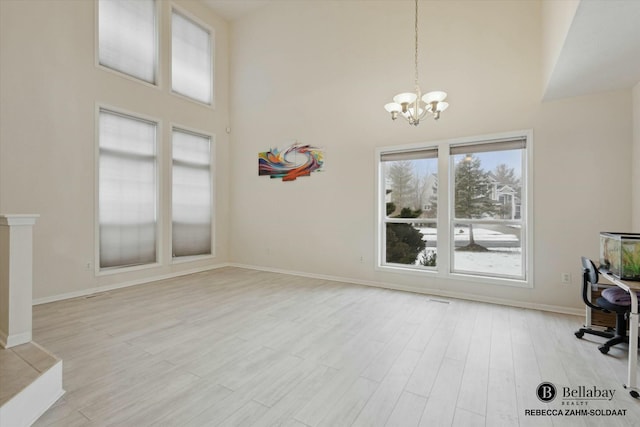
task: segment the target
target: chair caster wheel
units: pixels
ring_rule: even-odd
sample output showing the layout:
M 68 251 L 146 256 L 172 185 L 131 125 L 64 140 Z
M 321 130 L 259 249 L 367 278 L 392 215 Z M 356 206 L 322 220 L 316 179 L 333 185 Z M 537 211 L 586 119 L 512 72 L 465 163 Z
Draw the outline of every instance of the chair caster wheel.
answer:
M 584 336 L 584 332 L 580 331 L 578 331 L 574 333 L 576 337 L 580 339 Z
M 640 393 L 636 392 L 638 391 L 633 390 L 629 392 L 631 393 L 630 394 L 633 398 L 638 399 L 640 397 Z
M 603 346 L 598 347 L 599 351 L 603 354 L 607 354 L 609 351 L 609 347 L 603 345 Z

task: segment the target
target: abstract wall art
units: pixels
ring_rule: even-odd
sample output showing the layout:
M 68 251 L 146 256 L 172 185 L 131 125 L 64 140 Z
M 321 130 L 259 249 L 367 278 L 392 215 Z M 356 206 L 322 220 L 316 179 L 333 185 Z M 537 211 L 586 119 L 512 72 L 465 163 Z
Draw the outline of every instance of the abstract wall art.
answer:
M 259 153 L 259 176 L 267 175 L 273 178 L 282 178 L 283 181 L 293 181 L 302 176 L 309 176 L 313 172 L 320 172 L 323 165 L 323 151 L 316 147 L 295 143 L 282 151 L 275 149 Z

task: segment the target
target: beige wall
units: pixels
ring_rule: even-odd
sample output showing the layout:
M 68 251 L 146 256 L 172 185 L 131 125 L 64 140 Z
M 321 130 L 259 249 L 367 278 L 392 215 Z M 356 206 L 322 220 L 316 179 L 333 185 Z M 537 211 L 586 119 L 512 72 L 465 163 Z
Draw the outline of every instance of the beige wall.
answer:
M 633 137 L 632 174 L 632 199 L 633 203 L 632 216 L 632 227 L 634 232 L 640 233 L 640 81 L 633 89 L 632 95 L 633 97 Z
M 216 43 L 216 109 L 207 108 L 174 96 L 169 91 L 170 2 L 161 1 L 161 51 L 160 88 L 149 87 L 95 66 L 95 1 L 25 1 L 1 0 L 0 5 L 0 193 L 0 213 L 36 213 L 42 215 L 34 228 L 34 295 L 36 299 L 84 291 L 97 287 L 140 280 L 228 261 L 228 137 L 224 130 L 228 123 L 228 53 L 227 24 L 196 1 L 175 1 L 178 5 L 215 29 Z M 95 190 L 95 117 L 97 103 L 156 118 L 161 121 L 160 153 L 168 153 L 171 123 L 215 134 L 217 191 L 216 204 L 216 259 L 170 266 L 167 247 L 161 253 L 164 266 L 132 273 L 95 277 L 93 267 L 95 263 L 94 210 Z M 168 211 L 168 175 L 162 178 L 161 215 L 165 221 L 161 237 L 164 242 L 169 242 Z M 166 155 L 161 161 L 167 171 L 170 160 Z
M 631 97 L 628 91 L 539 103 L 542 85 L 540 4 L 536 2 L 469 1 L 421 2 L 421 35 L 421 82 L 423 90 L 447 89 L 451 106 L 439 122 L 427 121 L 414 128 L 403 122 L 392 122 L 382 107 L 395 93 L 412 89 L 413 46 L 412 5 L 408 2 L 332 2 L 288 3 L 263 9 L 233 24 L 231 40 L 232 97 L 231 240 L 231 259 L 241 264 L 343 278 L 431 292 L 447 293 L 542 307 L 547 305 L 581 309 L 579 294 L 579 255 L 597 256 L 598 232 L 630 227 L 630 185 Z M 375 170 L 374 151 L 376 147 L 520 130 L 534 129 L 534 289 L 524 289 L 379 272 L 374 269 L 375 211 Z M 283 147 L 295 140 L 326 149 L 324 172 L 286 183 L 257 175 L 257 153 L 273 147 Z M 561 272 L 572 272 L 573 285 L 560 285 Z M 605 110 L 593 108 L 596 103 L 609 106 Z
M 0 1 L 0 9 L 0 213 L 41 213 L 34 230 L 34 298 L 39 299 L 150 278 L 230 261 L 248 265 L 338 277 L 363 282 L 541 306 L 548 305 L 580 309 L 578 255 L 597 256 L 598 232 L 631 227 L 631 191 L 638 206 L 638 186 L 631 187 L 631 153 L 638 155 L 638 131 L 632 146 L 632 104 L 637 131 L 639 90 L 623 91 L 543 103 L 539 101 L 546 75 L 543 70 L 542 7 L 538 2 L 459 1 L 421 2 L 420 79 L 423 90 L 447 89 L 451 106 L 439 122 L 427 121 L 416 128 L 390 120 L 382 107 L 397 92 L 413 89 L 412 2 L 302 2 L 278 2 L 273 8 L 262 8 L 231 25 L 231 48 L 227 50 L 227 24 L 196 2 L 176 1 L 216 29 L 216 110 L 210 110 L 171 95 L 167 87 L 169 64 L 166 48 L 162 51 L 161 88 L 149 88 L 94 66 L 95 11 L 93 1 Z M 377 272 L 374 268 L 375 208 L 375 147 L 521 130 L 534 129 L 534 289 L 520 289 Z M 216 259 L 97 278 L 85 265 L 94 262 L 95 109 L 98 102 L 161 119 L 163 151 L 167 152 L 169 125 L 175 123 L 215 134 L 217 143 Z M 257 152 L 286 145 L 295 140 L 326 148 L 325 171 L 288 184 L 257 175 Z M 559 284 L 561 272 L 573 272 L 572 286 Z M 169 2 L 163 2 L 162 28 L 168 28 Z M 231 115 L 231 141 L 224 131 Z M 163 181 L 165 208 L 168 181 Z M 170 43 L 165 30 L 161 45 Z M 605 110 L 593 108 L 595 104 L 609 106 Z M 233 73 L 229 79 L 229 51 Z M 167 226 L 162 237 L 168 242 Z

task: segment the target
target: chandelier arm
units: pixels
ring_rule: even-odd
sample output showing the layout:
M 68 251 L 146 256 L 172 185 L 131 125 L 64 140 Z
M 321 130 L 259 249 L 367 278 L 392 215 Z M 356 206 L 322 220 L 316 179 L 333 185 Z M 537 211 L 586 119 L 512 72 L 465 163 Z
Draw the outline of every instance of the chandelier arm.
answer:
M 429 111 L 428 110 L 425 105 L 425 109 L 424 107 L 422 114 L 420 114 L 419 119 L 420 120 L 421 120 L 426 116 Z

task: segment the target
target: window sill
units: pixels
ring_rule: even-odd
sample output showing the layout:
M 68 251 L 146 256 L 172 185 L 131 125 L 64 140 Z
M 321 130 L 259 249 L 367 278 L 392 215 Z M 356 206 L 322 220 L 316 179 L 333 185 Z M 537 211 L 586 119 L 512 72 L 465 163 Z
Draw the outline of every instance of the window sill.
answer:
M 161 264 L 157 262 L 156 263 L 127 266 L 119 267 L 115 267 L 99 268 L 96 272 L 96 276 L 105 276 L 123 273 L 127 273 L 161 267 Z
M 207 254 L 205 255 L 199 255 L 187 256 L 173 257 L 171 261 L 171 265 L 177 264 L 181 264 L 198 261 L 203 260 L 208 260 L 216 258 L 215 254 Z
M 533 288 L 533 282 L 531 278 L 527 280 L 506 278 L 492 277 L 480 275 L 476 275 L 469 273 L 462 273 L 442 272 L 438 270 L 410 268 L 400 266 L 380 265 L 375 268 L 377 271 L 398 274 L 434 278 L 450 281 L 455 281 L 472 282 L 476 284 L 506 286 L 520 288 Z

